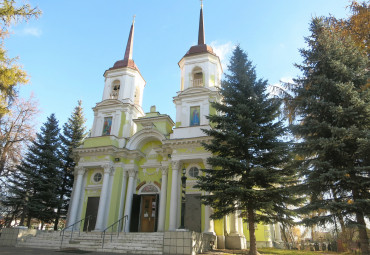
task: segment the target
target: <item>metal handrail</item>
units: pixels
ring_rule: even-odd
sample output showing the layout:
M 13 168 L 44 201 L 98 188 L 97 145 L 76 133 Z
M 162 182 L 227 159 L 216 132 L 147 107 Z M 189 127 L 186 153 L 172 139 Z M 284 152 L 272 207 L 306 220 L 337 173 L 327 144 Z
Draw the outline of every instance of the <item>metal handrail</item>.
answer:
M 123 230 L 125 227 L 126 222 L 128 219 L 128 215 L 126 215 L 124 216 L 112 224 L 102 231 L 101 237 L 103 238 L 102 241 L 102 250 L 104 246 L 104 244 L 105 236 L 108 229 L 112 228 L 111 233 L 111 241 L 112 243 L 113 232 L 113 228 L 117 223 L 118 225 L 117 232 L 117 236 L 118 238 L 121 229 L 120 228 L 122 220 L 123 222 Z
M 61 244 L 60 247 L 62 247 L 64 236 L 64 231 L 72 227 L 71 236 L 70 235 L 70 240 L 72 240 L 72 238 L 74 230 L 74 226 L 79 223 L 80 223 L 80 226 L 82 222 L 87 220 L 87 223 L 86 232 L 88 232 L 89 226 L 90 221 L 92 217 L 92 215 L 88 215 L 88 216 L 68 226 L 61 230 L 60 236 L 62 236 Z M 82 227 L 79 227 L 78 230 L 78 236 L 80 236 L 81 228 Z

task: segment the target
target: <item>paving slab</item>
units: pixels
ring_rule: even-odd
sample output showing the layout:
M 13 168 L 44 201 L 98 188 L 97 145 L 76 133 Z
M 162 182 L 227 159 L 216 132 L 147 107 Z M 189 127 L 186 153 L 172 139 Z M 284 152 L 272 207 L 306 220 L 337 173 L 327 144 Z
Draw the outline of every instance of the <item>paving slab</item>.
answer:
M 97 255 L 119 255 L 119 253 L 105 252 L 93 252 L 89 251 L 73 250 L 66 250 L 44 249 L 33 248 L 23 247 L 0 247 L 0 254 L 3 255 L 71 255 L 76 254 Z M 127 254 L 125 255 L 129 255 L 131 254 Z

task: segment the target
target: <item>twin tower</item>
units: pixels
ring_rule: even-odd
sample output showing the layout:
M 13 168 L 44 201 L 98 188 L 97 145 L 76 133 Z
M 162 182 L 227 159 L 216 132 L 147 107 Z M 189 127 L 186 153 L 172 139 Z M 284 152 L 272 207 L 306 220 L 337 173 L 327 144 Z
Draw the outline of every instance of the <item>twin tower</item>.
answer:
M 205 43 L 203 16 L 203 9 L 201 8 L 199 25 L 198 44 L 191 47 L 179 62 L 179 66 L 181 71 L 180 92 L 174 99 L 176 107 L 176 126 L 171 137 L 173 139 L 194 137 L 203 135 L 198 126 L 208 126 L 208 120 L 204 117 L 210 114 L 210 106 L 209 102 L 217 99 L 218 95 L 216 87 L 220 86 L 220 81 L 222 73 L 222 69 L 219 57 L 214 53 L 212 48 Z M 137 130 L 134 120 L 145 116 L 142 107 L 143 94 L 146 83 L 133 59 L 134 20 L 131 26 L 124 59 L 118 61 L 104 73 L 105 83 L 102 101 L 94 108 L 95 116 L 91 136 L 96 137 L 104 135 L 111 135 L 115 136 L 119 139 L 123 138 L 127 139 L 133 136 Z M 197 126 L 199 128 L 183 129 L 189 127 L 194 127 Z

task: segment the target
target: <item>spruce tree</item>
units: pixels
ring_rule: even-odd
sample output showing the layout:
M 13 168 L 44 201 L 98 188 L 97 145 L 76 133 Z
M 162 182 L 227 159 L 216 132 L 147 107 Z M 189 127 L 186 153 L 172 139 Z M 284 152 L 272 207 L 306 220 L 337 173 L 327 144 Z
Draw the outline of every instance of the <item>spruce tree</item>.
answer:
M 213 169 L 204 169 L 206 175 L 199 177 L 197 187 L 212 194 L 204 197 L 204 203 L 211 206 L 214 210 L 212 218 L 221 218 L 225 215 L 236 212 L 241 212 L 240 216 L 247 220 L 249 226 L 250 242 L 250 255 L 257 255 L 255 232 L 255 223 L 267 223 L 279 221 L 291 221 L 292 212 L 287 208 L 289 204 L 293 204 L 297 201 L 289 189 L 291 185 L 295 183 L 294 172 L 283 167 L 289 161 L 288 144 L 281 139 L 286 133 L 282 120 L 278 120 L 281 102 L 275 98 L 269 98 L 266 92 L 267 80 L 257 79 L 255 68 L 245 53 L 238 45 L 233 52 L 228 68 L 229 74 L 226 75 L 221 87 L 222 102 L 216 102 L 212 104 L 218 114 L 207 116 L 211 123 L 212 129 L 203 131 L 213 139 L 209 143 L 204 144 L 205 149 L 214 155 L 206 160 Z
M 295 146 L 295 151 L 297 155 L 296 166 L 301 172 L 303 182 L 301 186 L 301 191 L 311 198 L 311 202 L 302 207 L 299 212 L 307 215 L 312 212 L 319 209 L 326 212 L 303 221 L 306 225 L 323 224 L 345 219 L 347 223 L 358 226 L 362 254 L 369 254 L 365 218 L 370 215 L 370 118 L 370 90 L 368 86 L 369 76 L 369 58 L 365 51 L 359 47 L 351 40 L 350 35 L 346 36 L 332 28 L 327 20 L 320 18 L 314 18 L 311 24 L 311 36 L 305 39 L 309 48 L 301 50 L 301 54 L 304 59 L 303 64 L 298 66 L 304 75 L 295 80 L 296 85 L 292 89 L 294 96 L 290 103 L 290 107 L 300 119 L 292 128 L 293 134 L 301 140 Z
M 23 226 L 23 221 L 27 216 L 27 226 L 30 227 L 31 219 L 35 218 L 39 220 L 43 223 L 50 223 L 55 217 L 55 210 L 58 206 L 59 202 L 57 194 L 60 184 L 61 186 L 60 176 L 60 171 L 61 163 L 59 131 L 58 123 L 53 113 L 47 120 L 41 128 L 41 132 L 37 133 L 36 138 L 28 148 L 28 152 L 15 172 L 15 175 L 10 179 L 12 184 L 10 189 L 11 193 L 8 197 L 8 203 L 18 204 L 22 207 L 21 222 Z
M 55 219 L 54 230 L 57 230 L 60 217 L 65 217 L 67 213 L 72 189 L 74 180 L 74 168 L 76 164 L 72 156 L 73 150 L 74 149 L 81 145 L 83 140 L 87 136 L 85 125 L 85 120 L 83 112 L 82 103 L 81 99 L 78 102 L 78 106 L 75 107 L 74 111 L 68 121 L 64 124 L 63 129 L 63 135 L 61 135 L 62 146 L 61 148 L 63 164 L 61 175 L 61 185 L 58 193 L 60 202 L 57 213 L 57 217 Z

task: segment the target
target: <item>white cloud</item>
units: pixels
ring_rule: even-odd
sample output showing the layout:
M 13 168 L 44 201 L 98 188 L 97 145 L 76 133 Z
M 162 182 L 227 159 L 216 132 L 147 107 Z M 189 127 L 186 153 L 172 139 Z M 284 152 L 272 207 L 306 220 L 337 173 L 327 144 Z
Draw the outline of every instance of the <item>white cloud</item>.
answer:
M 269 97 L 279 96 L 281 91 L 286 91 L 286 88 L 284 87 L 284 83 L 294 83 L 293 78 L 291 77 L 282 77 L 281 79 L 280 77 L 280 82 L 278 83 L 268 85 L 266 92 L 271 96 Z
M 291 77 L 283 77 L 279 80 L 283 83 L 294 83 L 293 78 Z
M 221 44 L 217 41 L 212 41 L 210 44 L 210 45 L 213 49 L 215 53 L 220 59 L 224 71 L 225 71 L 229 62 L 229 58 L 232 51 L 235 47 L 235 46 L 232 42 L 228 42 L 224 44 Z
M 34 27 L 26 27 L 21 30 L 15 31 L 13 32 L 17 35 L 24 36 L 31 36 L 40 37 L 42 34 L 42 30 L 40 28 Z

